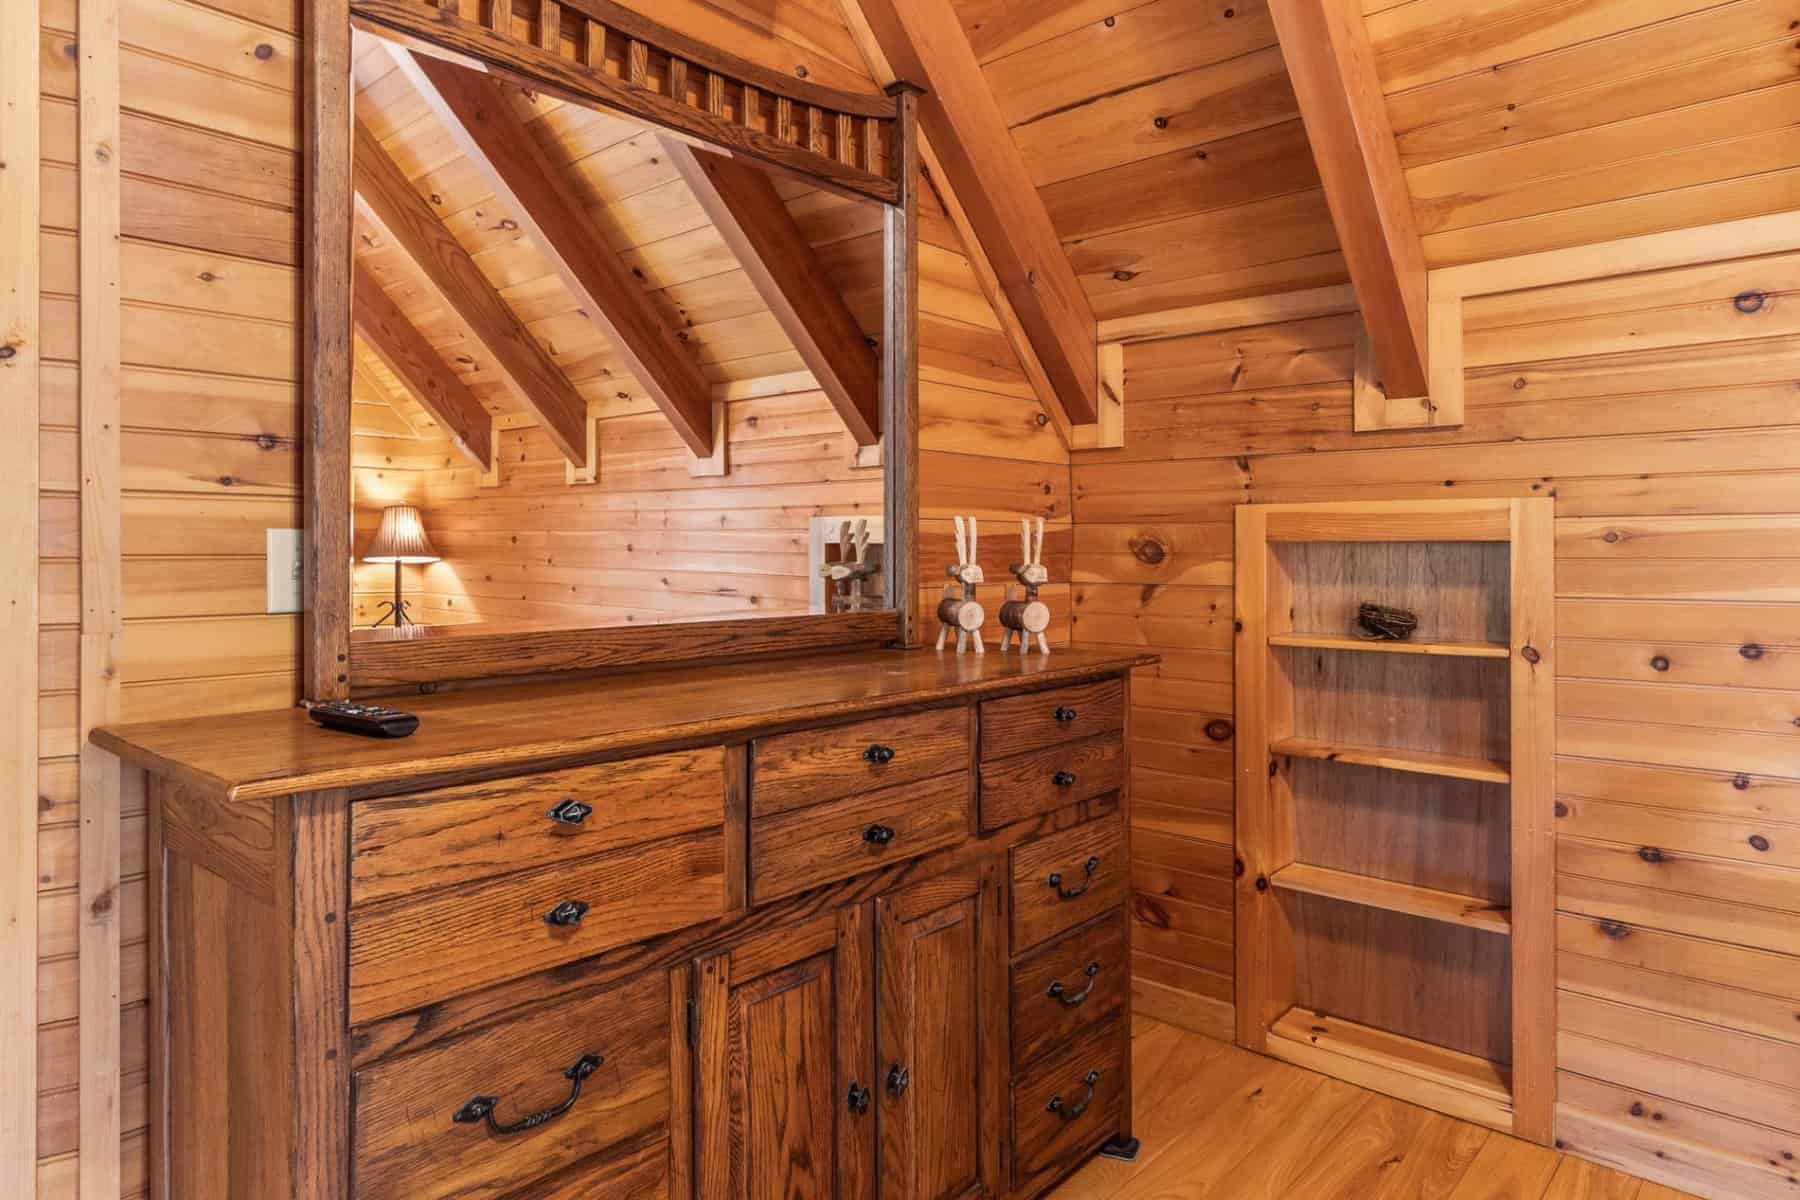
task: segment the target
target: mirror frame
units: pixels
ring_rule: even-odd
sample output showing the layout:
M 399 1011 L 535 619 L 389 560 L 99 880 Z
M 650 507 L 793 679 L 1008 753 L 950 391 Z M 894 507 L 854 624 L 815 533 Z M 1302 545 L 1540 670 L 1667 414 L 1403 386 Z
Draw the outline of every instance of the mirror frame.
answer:
M 897 82 L 882 97 L 843 92 L 788 77 L 677 33 L 611 0 L 542 0 L 541 12 L 574 19 L 628 38 L 634 63 L 640 45 L 675 57 L 707 74 L 774 98 L 779 119 L 803 111 L 810 130 L 827 117 L 864 123 L 864 137 L 885 136 L 885 172 L 872 154 L 859 163 L 828 155 L 796 126 L 793 140 L 730 121 L 715 90 L 711 104 L 666 96 L 645 79 L 628 80 L 460 15 L 458 0 L 305 0 L 303 87 L 303 305 L 304 507 L 308 554 L 303 574 L 304 694 L 310 700 L 344 698 L 357 690 L 579 670 L 729 660 L 807 652 L 919 645 L 917 288 L 918 88 Z M 881 359 L 887 607 L 878 611 L 501 633 L 412 641 L 352 642 L 353 515 L 350 415 L 354 88 L 351 74 L 353 26 L 570 102 L 619 111 L 712 149 L 884 207 L 884 316 Z M 493 10 L 511 14 L 512 0 L 488 0 Z

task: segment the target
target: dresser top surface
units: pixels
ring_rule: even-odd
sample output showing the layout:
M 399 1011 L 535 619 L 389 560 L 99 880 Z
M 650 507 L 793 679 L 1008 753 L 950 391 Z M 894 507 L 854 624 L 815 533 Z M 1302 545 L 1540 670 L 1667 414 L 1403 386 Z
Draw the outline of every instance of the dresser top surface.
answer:
M 418 731 L 400 739 L 369 738 L 320 728 L 301 708 L 106 727 L 93 731 L 92 742 L 171 781 L 224 799 L 264 800 L 329 789 L 385 789 L 467 773 L 538 769 L 580 758 L 741 736 L 769 729 L 821 723 L 887 709 L 1070 683 L 1154 663 L 1154 656 L 1067 650 L 1044 656 L 873 651 L 644 672 L 610 677 L 478 688 L 382 700 L 419 716 Z

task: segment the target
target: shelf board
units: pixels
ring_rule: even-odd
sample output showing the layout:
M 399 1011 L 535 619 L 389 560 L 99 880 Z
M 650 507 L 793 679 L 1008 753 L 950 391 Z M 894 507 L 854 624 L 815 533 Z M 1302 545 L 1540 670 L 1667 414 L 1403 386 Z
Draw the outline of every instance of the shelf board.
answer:
M 1510 649 L 1505 643 L 1450 641 L 1399 641 L 1368 639 L 1345 635 L 1284 633 L 1271 635 L 1267 640 L 1271 646 L 1434 656 L 1506 659 L 1510 657 Z
M 1323 1014 L 1298 1006 L 1288 1010 L 1270 1027 L 1267 1048 L 1272 1056 L 1408 1101 L 1510 1133 L 1514 1122 L 1509 1068 L 1477 1056 Z
M 1274 754 L 1348 763 L 1423 774 L 1485 782 L 1508 783 L 1511 777 L 1508 764 L 1494 760 L 1447 755 L 1424 751 L 1340 744 L 1302 737 L 1290 737 L 1272 743 L 1269 750 Z
M 1503 935 L 1510 935 L 1510 909 L 1493 901 L 1309 864 L 1298 863 L 1276 870 L 1269 880 L 1278 889 L 1314 895 Z

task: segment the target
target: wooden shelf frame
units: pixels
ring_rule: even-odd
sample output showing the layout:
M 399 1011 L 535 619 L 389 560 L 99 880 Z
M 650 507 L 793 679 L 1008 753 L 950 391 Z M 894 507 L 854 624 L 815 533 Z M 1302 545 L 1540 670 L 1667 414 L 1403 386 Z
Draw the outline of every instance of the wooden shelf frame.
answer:
M 1555 1094 L 1554 853 L 1554 502 L 1548 498 L 1241 505 L 1236 522 L 1237 850 L 1243 865 L 1236 907 L 1236 1040 L 1247 1047 L 1543 1144 L 1552 1139 Z M 1508 938 L 1504 964 L 1510 968 L 1510 1027 L 1497 1027 L 1511 1066 L 1311 1010 L 1301 994 L 1300 946 L 1307 905 L 1301 897 L 1317 896 Z M 1300 813 L 1291 781 L 1301 758 L 1444 778 L 1447 787 L 1506 788 L 1509 805 L 1510 886 L 1507 901 L 1497 902 L 1299 861 Z M 1447 553 L 1468 542 L 1507 545 L 1504 574 L 1494 558 L 1495 612 L 1504 599 L 1506 643 L 1484 641 L 1481 629 L 1447 629 L 1439 642 L 1383 643 L 1303 631 L 1330 625 L 1330 617 L 1295 628 L 1305 597 L 1289 566 L 1305 543 L 1429 543 Z M 1450 744 L 1443 753 L 1344 743 L 1296 729 L 1296 687 L 1315 705 L 1336 671 L 1361 672 L 1485 672 L 1478 659 L 1507 663 L 1506 763 Z M 1313 657 L 1282 653 L 1282 647 L 1342 651 L 1312 676 Z

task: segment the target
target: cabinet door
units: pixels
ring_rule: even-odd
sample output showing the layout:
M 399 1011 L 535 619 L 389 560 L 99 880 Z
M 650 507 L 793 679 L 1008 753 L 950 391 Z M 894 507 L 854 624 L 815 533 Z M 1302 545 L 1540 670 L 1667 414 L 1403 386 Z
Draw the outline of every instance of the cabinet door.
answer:
M 699 1197 L 715 1200 L 873 1200 L 876 1112 L 873 913 L 869 904 L 857 904 L 797 925 L 759 934 L 696 963 L 695 1019 Z
M 876 900 L 881 1088 L 881 1200 L 942 1200 L 998 1194 L 1004 1105 L 1005 954 L 996 868 L 989 862 L 906 887 Z

